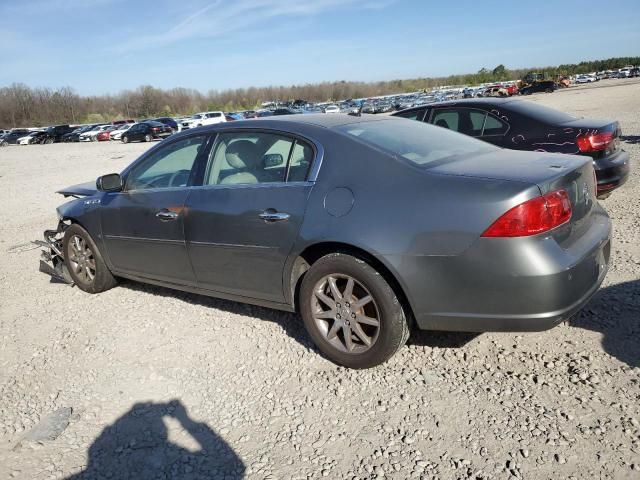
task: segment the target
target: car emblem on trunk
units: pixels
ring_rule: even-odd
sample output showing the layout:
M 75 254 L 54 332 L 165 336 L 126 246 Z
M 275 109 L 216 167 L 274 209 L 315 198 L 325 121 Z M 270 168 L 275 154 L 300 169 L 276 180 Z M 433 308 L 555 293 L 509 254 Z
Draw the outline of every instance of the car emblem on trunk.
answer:
M 584 199 L 585 199 L 585 202 L 588 206 L 591 202 L 591 200 L 589 191 L 587 183 L 583 183 L 583 187 L 582 191 Z

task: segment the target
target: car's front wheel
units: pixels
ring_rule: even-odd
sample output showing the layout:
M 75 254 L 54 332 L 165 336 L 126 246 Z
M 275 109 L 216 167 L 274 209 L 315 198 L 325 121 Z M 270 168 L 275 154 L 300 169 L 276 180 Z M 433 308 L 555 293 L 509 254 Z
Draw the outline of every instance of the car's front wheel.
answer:
M 127 143 L 129 143 L 129 137 L 127 136 L 123 136 L 121 140 L 122 140 L 122 142 L 126 144 Z
M 397 352 L 405 343 L 409 335 L 409 329 L 403 309 L 394 291 L 380 274 L 372 267 L 363 261 L 347 254 L 334 253 L 322 257 L 312 265 L 303 278 L 299 299 L 300 311 L 308 333 L 323 354 L 336 363 L 352 368 L 369 368 L 383 363 Z
M 71 277 L 76 285 L 82 290 L 89 293 L 97 293 L 105 291 L 115 286 L 117 282 L 105 263 L 97 247 L 88 232 L 83 228 L 77 224 L 73 224 L 65 231 L 63 244 L 65 263 Z

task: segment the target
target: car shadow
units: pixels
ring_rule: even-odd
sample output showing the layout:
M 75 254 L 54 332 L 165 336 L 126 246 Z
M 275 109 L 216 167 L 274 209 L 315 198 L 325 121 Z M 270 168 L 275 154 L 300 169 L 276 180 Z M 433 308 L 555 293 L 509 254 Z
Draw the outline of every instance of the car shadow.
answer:
M 85 470 L 66 478 L 69 480 L 91 480 L 101 478 L 148 480 L 161 478 L 182 479 L 209 478 L 239 479 L 244 477 L 245 465 L 235 451 L 205 423 L 197 422 L 190 418 L 183 404 L 178 399 L 167 403 L 140 403 L 135 405 L 126 413 L 104 429 L 88 450 L 88 461 Z M 164 421 L 169 418 L 177 421 L 182 429 L 198 444 L 199 448 L 192 450 L 169 441 L 169 431 Z
M 640 279 L 610 286 L 602 289 L 581 312 L 568 322 L 571 326 L 601 333 L 603 349 L 610 355 L 631 367 L 640 367 Z
M 638 144 L 640 144 L 640 136 L 638 135 L 621 135 L 620 140 L 633 145 Z
M 571 326 L 599 332 L 603 334 L 602 344 L 605 351 L 631 367 L 640 367 L 640 289 L 640 280 L 606 287 L 597 294 L 583 311 L 569 321 Z M 319 354 L 318 350 L 309 337 L 299 315 L 257 306 L 205 296 L 127 280 L 121 280 L 120 287 L 150 294 L 179 299 L 192 304 L 224 311 L 230 313 L 273 322 L 279 325 L 285 333 L 306 348 Z M 481 335 L 480 333 L 458 332 L 424 331 L 413 328 L 407 345 L 435 348 L 462 348 Z
M 407 342 L 408 345 L 419 346 L 423 346 L 433 348 L 461 348 L 465 346 L 474 339 L 481 335 L 481 333 L 463 332 L 430 331 L 424 330 L 420 330 L 414 327 Z
M 268 321 L 278 324 L 286 334 L 308 349 L 319 352 L 306 332 L 303 322 L 299 315 L 283 311 L 237 302 L 180 291 L 164 287 L 141 283 L 130 280 L 120 279 L 119 286 L 140 292 L 178 299 L 194 305 L 221 310 L 228 313 L 250 317 Z
M 119 286 L 140 292 L 172 298 L 176 298 L 194 305 L 221 310 L 229 313 L 251 317 L 276 323 L 292 338 L 308 349 L 318 353 L 320 352 L 313 343 L 307 333 L 302 320 L 298 314 L 291 313 L 202 295 L 184 292 L 168 288 L 121 279 Z M 461 348 L 481 334 L 477 333 L 428 331 L 423 331 L 413 327 L 407 345 L 424 346 L 434 348 Z

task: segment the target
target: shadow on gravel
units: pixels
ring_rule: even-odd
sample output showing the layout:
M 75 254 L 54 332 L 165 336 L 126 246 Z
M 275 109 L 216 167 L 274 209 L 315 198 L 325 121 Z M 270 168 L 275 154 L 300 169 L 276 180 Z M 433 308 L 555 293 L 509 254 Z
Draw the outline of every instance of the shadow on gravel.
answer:
M 301 318 L 296 314 L 222 299 L 184 292 L 163 287 L 121 279 L 118 286 L 145 293 L 178 299 L 196 305 L 221 310 L 229 313 L 251 317 L 276 323 L 283 329 L 285 333 L 305 347 L 317 352 L 317 349 L 307 334 Z
M 581 313 L 569 321 L 571 326 L 599 332 L 603 335 L 602 346 L 607 353 L 612 356 L 632 367 L 640 367 L 640 279 L 610 286 L 601 290 Z
M 290 313 L 211 297 L 183 292 L 163 287 L 121 279 L 120 287 L 128 288 L 132 290 L 179 299 L 195 305 L 222 310 L 230 313 L 252 317 L 277 323 L 291 337 L 305 347 L 320 354 L 305 330 L 303 322 L 299 315 Z M 479 333 L 424 331 L 413 329 L 407 343 L 410 345 L 423 346 L 434 348 L 461 348 L 480 335 Z
M 105 428 L 88 450 L 88 465 L 84 471 L 67 478 L 67 480 L 92 480 L 102 478 L 146 480 L 157 479 L 180 479 L 213 478 L 238 479 L 243 478 L 245 471 L 245 465 L 230 446 L 205 424 L 193 421 L 180 401 L 176 400 L 167 403 L 142 403 L 134 405 L 131 410 L 121 417 L 113 424 Z M 168 438 L 168 431 L 163 418 L 174 418 L 182 427 L 201 447 L 195 452 L 170 442 Z
M 640 144 L 640 136 L 636 135 L 623 135 L 619 138 L 623 141 L 627 143 L 635 145 L 636 144 Z
M 430 331 L 418 330 L 417 328 L 412 331 L 407 343 L 409 345 L 424 346 L 434 348 L 461 348 L 465 346 L 471 341 L 481 335 L 480 333 L 454 332 Z

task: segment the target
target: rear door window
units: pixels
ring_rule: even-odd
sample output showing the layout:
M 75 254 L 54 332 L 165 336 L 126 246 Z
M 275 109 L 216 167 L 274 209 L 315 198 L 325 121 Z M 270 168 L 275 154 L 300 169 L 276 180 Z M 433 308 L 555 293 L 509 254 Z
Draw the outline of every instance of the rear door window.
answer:
M 272 183 L 305 181 L 313 156 L 313 150 L 306 143 L 295 138 L 279 134 L 263 132 L 245 131 L 241 132 L 226 132 L 219 135 L 205 175 L 204 185 L 226 185 Z
M 466 108 L 451 108 L 449 109 L 435 109 L 431 122 L 435 125 L 465 134 L 471 136 L 476 137 L 481 136 L 486 113 L 483 111 Z
M 426 109 L 427 108 L 412 110 L 411 110 L 404 112 L 400 112 L 394 115 L 395 116 L 409 119 L 413 120 L 422 121 L 425 115 Z
M 453 110 L 439 110 L 435 110 L 431 123 L 437 126 L 449 129 L 449 130 L 458 131 L 459 125 L 459 115 L 457 111 Z
M 482 136 L 503 135 L 508 131 L 509 125 L 505 122 L 499 119 L 492 114 L 488 113 L 484 124 L 484 128 Z

